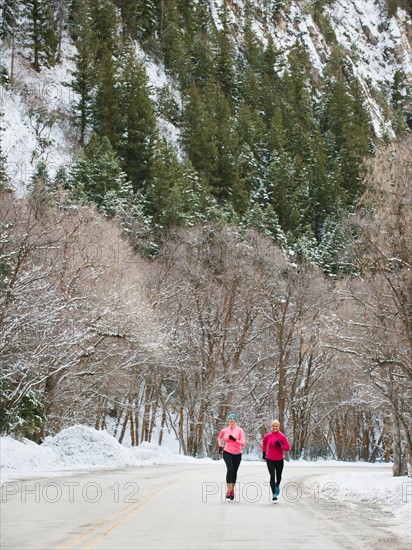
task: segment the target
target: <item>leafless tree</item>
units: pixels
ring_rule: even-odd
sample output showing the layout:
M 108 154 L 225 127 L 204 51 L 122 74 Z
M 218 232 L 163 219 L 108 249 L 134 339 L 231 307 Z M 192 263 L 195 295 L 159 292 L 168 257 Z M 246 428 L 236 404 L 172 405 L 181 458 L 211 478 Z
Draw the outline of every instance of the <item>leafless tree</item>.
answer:
M 393 449 L 394 475 L 402 475 L 407 471 L 411 472 L 412 370 L 412 252 L 411 244 L 412 224 L 412 167 L 410 156 L 412 141 L 409 135 L 403 142 L 391 146 L 379 152 L 370 167 L 368 191 L 363 199 L 364 208 L 358 220 L 358 234 L 357 259 L 360 276 L 344 281 L 338 289 L 340 299 L 346 304 L 340 307 L 340 326 L 334 335 L 339 335 L 340 349 L 358 369 L 359 376 L 369 388 L 364 391 L 371 408 L 378 406 L 390 415 L 391 437 L 390 443 Z

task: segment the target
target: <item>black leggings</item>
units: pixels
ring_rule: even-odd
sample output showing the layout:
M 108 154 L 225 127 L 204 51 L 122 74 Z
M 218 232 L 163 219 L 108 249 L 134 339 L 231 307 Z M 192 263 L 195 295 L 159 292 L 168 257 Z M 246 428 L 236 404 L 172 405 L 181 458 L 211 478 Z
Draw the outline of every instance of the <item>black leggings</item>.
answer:
M 270 475 L 270 486 L 273 494 L 274 493 L 276 485 L 280 485 L 282 477 L 282 473 L 284 465 L 284 459 L 280 460 L 266 460 L 267 467 L 269 471 Z M 275 480 L 275 473 L 276 475 L 276 483 Z
M 226 483 L 231 483 L 236 484 L 237 474 L 238 468 L 239 468 L 242 456 L 241 454 L 232 454 L 225 451 L 223 453 L 223 458 L 226 464 L 227 470 L 226 479 Z

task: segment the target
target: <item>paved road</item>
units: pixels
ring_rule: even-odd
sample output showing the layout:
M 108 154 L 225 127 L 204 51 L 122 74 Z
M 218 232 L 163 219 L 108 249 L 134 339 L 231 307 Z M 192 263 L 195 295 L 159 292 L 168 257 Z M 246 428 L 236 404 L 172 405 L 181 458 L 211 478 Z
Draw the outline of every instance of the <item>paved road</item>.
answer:
M 236 497 L 234 501 L 225 501 L 223 480 L 225 468 L 222 462 L 211 464 L 187 464 L 157 466 L 83 473 L 55 479 L 31 480 L 10 483 L 2 488 L 1 521 L 1 550 L 18 549 L 68 550 L 75 549 L 206 549 L 359 550 L 370 550 L 382 547 L 394 550 L 406 549 L 405 544 L 371 518 L 371 509 L 359 503 L 355 510 L 339 502 L 338 488 L 332 482 L 329 486 L 326 475 L 324 487 L 310 486 L 309 476 L 324 474 L 333 470 L 323 466 L 294 468 L 286 462 L 284 474 L 283 491 L 277 503 L 271 503 L 268 484 L 268 475 L 264 463 L 241 463 Z

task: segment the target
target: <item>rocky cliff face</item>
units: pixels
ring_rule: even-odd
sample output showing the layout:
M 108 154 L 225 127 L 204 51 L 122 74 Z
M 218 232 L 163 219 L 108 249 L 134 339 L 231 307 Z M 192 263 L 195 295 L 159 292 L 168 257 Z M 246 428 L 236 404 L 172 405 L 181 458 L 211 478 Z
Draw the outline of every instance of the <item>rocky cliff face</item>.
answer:
M 384 131 L 394 137 L 394 132 L 385 116 L 385 104 L 390 96 L 396 72 L 402 72 L 411 92 L 412 88 L 412 20 L 406 6 L 397 9 L 391 17 L 388 12 L 388 2 L 384 0 L 297 0 L 273 1 L 261 0 L 253 2 L 231 0 L 229 4 L 233 27 L 242 28 L 247 17 L 253 18 L 253 28 L 263 41 L 272 38 L 276 47 L 281 50 L 286 58 L 287 53 L 294 44 L 299 43 L 306 47 L 312 66 L 311 76 L 313 82 L 321 89 L 323 80 L 325 65 L 337 47 L 345 55 L 348 73 L 359 79 L 368 102 L 376 134 L 380 137 Z M 222 0 L 210 0 L 210 5 L 215 17 L 215 24 L 219 25 L 217 14 Z

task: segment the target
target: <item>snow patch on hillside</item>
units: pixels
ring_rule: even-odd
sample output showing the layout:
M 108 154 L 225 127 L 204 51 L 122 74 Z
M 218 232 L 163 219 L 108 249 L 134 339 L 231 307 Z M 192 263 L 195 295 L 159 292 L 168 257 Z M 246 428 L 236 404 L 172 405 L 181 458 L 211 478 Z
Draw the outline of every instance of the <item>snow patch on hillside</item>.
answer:
M 77 148 L 70 118 L 72 114 L 72 105 L 77 99 L 76 95 L 65 83 L 71 80 L 71 72 L 73 68 L 72 56 L 76 50 L 66 35 L 63 45 L 63 62 L 52 68 L 45 67 L 37 74 L 22 53 L 16 53 L 14 63 L 13 86 L 0 85 L 0 95 L 2 102 L 3 121 L 2 148 L 7 160 L 6 169 L 14 188 L 19 196 L 23 195 L 32 178 L 36 165 L 41 161 L 46 162 L 50 177 L 53 177 L 60 166 L 70 166 L 76 154 Z M 2 63 L 11 74 L 11 51 L 6 49 L 2 53 Z

